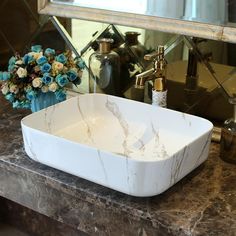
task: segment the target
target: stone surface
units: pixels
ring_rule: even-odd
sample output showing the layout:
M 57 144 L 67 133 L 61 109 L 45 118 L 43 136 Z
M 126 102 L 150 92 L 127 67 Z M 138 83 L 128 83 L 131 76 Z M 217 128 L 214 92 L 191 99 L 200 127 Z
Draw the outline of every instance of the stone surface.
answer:
M 6 224 L 4 224 L 0 223 L 0 236 L 29 236 L 29 235 L 13 227 Z
M 91 235 L 177 235 L 221 235 L 236 235 L 236 175 L 235 166 L 223 162 L 219 157 L 219 145 L 212 143 L 208 160 L 198 168 L 163 194 L 150 198 L 134 198 L 95 184 L 74 176 L 62 172 L 30 160 L 24 152 L 20 124 L 20 120 L 27 112 L 14 110 L 0 97 L 1 104 L 0 109 L 0 195 L 60 222 L 64 223 L 73 228 L 78 229 Z
M 24 235 L 23 232 L 28 235 L 33 236 L 85 236 L 88 235 L 76 229 L 69 227 L 69 226 L 54 220 L 48 217 L 38 213 L 28 208 L 22 206 L 16 203 L 6 199 L 0 198 L 1 209 L 3 209 L 4 215 L 4 219 L 2 225 L 0 221 L 0 235 L 7 236 L 7 235 L 12 236 L 16 236 Z M 19 235 L 18 234 L 19 231 Z

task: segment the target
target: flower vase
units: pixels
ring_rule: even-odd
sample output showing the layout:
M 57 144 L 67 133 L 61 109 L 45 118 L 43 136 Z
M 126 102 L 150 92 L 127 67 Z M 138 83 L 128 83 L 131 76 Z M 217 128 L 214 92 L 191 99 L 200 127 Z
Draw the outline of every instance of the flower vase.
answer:
M 41 91 L 36 97 L 31 100 L 31 110 L 32 112 L 36 112 L 40 110 L 48 107 L 58 103 L 60 101 L 56 99 L 55 93 L 51 92 L 42 93 Z

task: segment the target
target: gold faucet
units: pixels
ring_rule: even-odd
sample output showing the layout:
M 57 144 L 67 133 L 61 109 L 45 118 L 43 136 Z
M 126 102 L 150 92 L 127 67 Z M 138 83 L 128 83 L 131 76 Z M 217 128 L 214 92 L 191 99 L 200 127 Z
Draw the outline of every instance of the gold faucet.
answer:
M 165 78 L 164 80 L 165 74 L 164 76 L 165 70 L 166 62 L 164 58 L 164 46 L 158 46 L 158 51 L 156 51 L 150 54 L 145 55 L 144 58 L 144 59 L 148 61 L 153 60 L 153 67 L 150 69 L 144 72 L 137 75 L 136 74 L 135 88 L 142 89 L 144 89 L 145 85 L 145 82 L 148 81 L 152 80 L 153 82 L 154 89 L 158 91 L 162 91 L 165 90 Z
M 136 75 L 135 88 L 142 89 L 144 89 L 145 85 L 145 82 L 148 81 L 152 80 L 153 84 L 152 93 L 152 105 L 164 107 L 167 107 L 167 98 L 166 77 L 166 67 L 167 63 L 164 57 L 164 46 L 158 46 L 158 51 L 151 54 L 149 54 L 145 55 L 144 59 L 147 60 L 153 60 L 153 68 L 150 69 L 140 74 Z
M 137 75 L 136 74 L 135 88 L 140 89 L 144 89 L 145 85 L 145 82 L 151 80 L 155 77 L 155 69 L 153 68 L 150 69 L 144 72 Z
M 158 51 L 148 54 L 144 56 L 144 59 L 148 61 L 153 61 L 153 67 L 150 69 L 140 74 L 136 75 L 135 88 L 142 89 L 144 89 L 145 83 L 147 81 L 152 80 L 154 85 L 156 84 L 157 86 L 161 84 L 157 81 L 154 80 L 161 80 L 159 79 L 165 75 L 162 74 L 166 72 L 165 71 L 166 62 L 164 58 L 164 46 L 158 46 Z M 162 90 L 165 88 L 154 88 L 158 90 Z

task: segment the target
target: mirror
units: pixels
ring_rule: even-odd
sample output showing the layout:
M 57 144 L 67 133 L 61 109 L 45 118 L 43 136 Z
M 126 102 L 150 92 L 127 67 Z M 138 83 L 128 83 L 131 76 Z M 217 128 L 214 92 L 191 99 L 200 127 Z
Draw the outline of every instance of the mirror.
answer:
M 88 58 L 94 51 L 92 43 L 110 27 L 114 33 L 114 28 L 125 36 L 125 32 L 132 30 L 140 32 L 138 39 L 147 49 L 152 51 L 160 44 L 165 45 L 167 51 L 166 58 L 168 62 L 167 70 L 168 88 L 168 107 L 172 109 L 199 115 L 216 121 L 221 121 L 226 119 L 232 115 L 232 107 L 228 102 L 228 97 L 234 97 L 236 93 L 235 79 L 236 73 L 235 67 L 236 63 L 234 58 L 236 45 L 213 40 L 204 40 L 199 38 L 195 38 L 195 46 L 190 37 L 142 29 L 130 28 L 118 25 L 110 25 L 102 23 L 84 21 L 72 19 L 72 36 L 77 48 L 85 62 L 88 63 Z M 197 86 L 190 94 L 186 94 L 186 82 L 188 69 L 193 66 L 188 63 L 189 59 L 189 53 L 193 47 L 194 51 L 194 56 L 197 60 L 196 69 Z M 135 100 L 144 101 L 150 104 L 151 100 L 151 93 L 152 85 L 146 82 L 145 91 L 147 96 L 143 98 L 141 93 L 132 90 L 132 86 L 124 92 L 124 97 Z M 84 73 L 84 81 L 85 83 L 87 74 Z
M 85 1 L 79 0 L 40 0 L 38 3 L 38 7 L 39 13 L 50 15 L 87 20 L 130 26 L 147 29 L 198 37 L 229 42 L 236 42 L 236 4 L 235 0 L 133 0 L 127 1 L 123 0 L 117 1 L 109 1 L 101 0 L 97 1 L 89 0 Z
M 234 80 L 236 75 L 235 68 L 235 62 L 231 55 L 235 49 L 235 45 L 227 42 L 236 42 L 236 28 L 233 22 L 234 16 L 232 1 L 224 1 L 224 7 L 222 8 L 223 1 L 211 1 L 211 4 L 217 4 L 213 14 L 204 14 L 204 9 L 209 9 L 209 5 L 203 4 L 206 8 L 194 8 L 192 4 L 201 1 L 185 1 L 179 0 L 182 4 L 180 8 L 173 8 L 179 10 L 186 13 L 183 17 L 180 13 L 177 17 L 176 12 L 166 11 L 169 15 L 161 15 L 164 11 L 158 15 L 150 15 L 154 13 L 141 12 L 137 10 L 143 9 L 141 4 L 136 10 L 130 8 L 129 13 L 124 11 L 105 7 L 100 5 L 93 9 L 91 0 L 86 2 L 87 5 L 78 5 L 79 1 L 46 0 L 38 1 L 39 13 L 49 15 L 62 16 L 68 18 L 72 18 L 72 29 L 73 29 L 75 19 L 86 20 L 93 22 L 109 23 L 119 27 L 122 25 L 140 28 L 144 46 L 149 46 L 148 40 L 153 42 L 149 45 L 154 49 L 158 44 L 167 45 L 175 34 L 180 46 L 172 48 L 171 53 L 168 57 L 169 65 L 168 71 L 169 93 L 169 107 L 171 108 L 196 114 L 216 120 L 223 120 L 230 116 L 232 112 L 232 107 L 228 102 L 228 97 L 235 97 L 236 92 Z M 199 70 L 196 76 L 199 84 L 195 94 L 190 96 L 186 95 L 186 73 L 188 66 L 189 51 L 192 47 L 199 62 L 198 65 Z M 87 45 L 92 38 L 85 39 L 85 35 L 88 30 L 88 22 L 81 22 L 80 29 L 84 27 L 82 34 L 76 41 L 80 43 L 77 48 L 81 54 L 83 58 L 89 53 Z M 192 38 L 198 37 L 200 44 L 192 45 Z M 90 37 L 97 31 L 97 25 L 91 32 Z M 134 2 L 142 4 L 143 0 Z M 81 44 L 81 40 L 85 40 L 84 45 Z M 78 32 L 73 34 L 72 30 L 72 36 L 78 34 Z M 166 32 L 171 34 L 164 36 Z M 205 37 L 208 41 L 202 41 Z M 190 16 L 186 12 L 191 12 Z M 150 92 L 150 88 L 146 89 Z M 224 109 L 224 113 L 220 112 Z M 207 61 L 210 54 L 209 61 Z
M 67 4 L 75 6 L 108 10 L 130 13 L 142 14 L 143 15 L 154 16 L 184 20 L 209 23 L 217 25 L 228 25 L 228 23 L 236 23 L 236 2 L 233 0 L 132 0 L 128 1 L 124 0 L 116 1 L 98 0 L 100 1 L 87 0 L 86 2 L 82 0 L 52 0 L 53 3 Z M 236 24 L 232 26 L 236 27 Z

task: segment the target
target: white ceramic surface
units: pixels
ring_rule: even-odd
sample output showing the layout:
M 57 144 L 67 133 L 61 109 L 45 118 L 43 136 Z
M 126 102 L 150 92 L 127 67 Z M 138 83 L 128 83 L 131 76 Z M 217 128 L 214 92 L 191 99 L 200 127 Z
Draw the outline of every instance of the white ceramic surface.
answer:
M 212 123 L 202 118 L 138 102 L 112 96 L 99 94 L 85 94 L 32 114 L 22 119 L 22 129 L 25 149 L 29 157 L 39 162 L 116 190 L 130 195 L 143 197 L 156 195 L 161 193 L 170 187 L 207 159 L 211 139 Z

